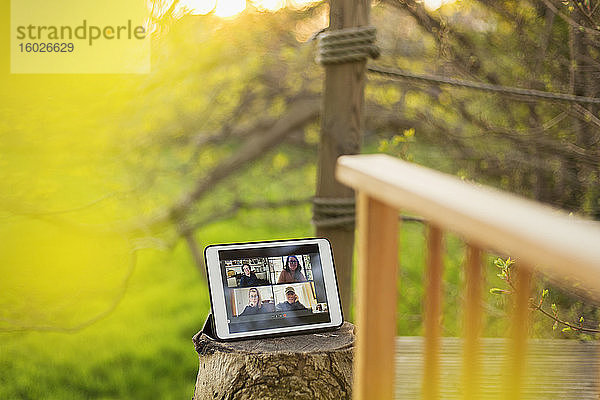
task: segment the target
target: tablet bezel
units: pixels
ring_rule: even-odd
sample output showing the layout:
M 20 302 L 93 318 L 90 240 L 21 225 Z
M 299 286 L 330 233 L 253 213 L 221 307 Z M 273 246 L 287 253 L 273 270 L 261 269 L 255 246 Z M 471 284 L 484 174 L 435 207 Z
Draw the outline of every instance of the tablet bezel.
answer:
M 324 238 L 309 238 L 303 239 L 284 240 L 208 245 L 204 251 L 212 313 L 214 318 L 215 335 L 218 340 L 236 340 L 255 337 L 275 336 L 299 333 L 306 333 L 338 328 L 343 324 L 343 315 L 341 306 L 332 250 L 329 241 Z M 254 249 L 303 245 L 317 244 L 318 248 L 330 316 L 330 322 L 301 325 L 296 326 L 264 329 L 265 330 L 230 333 L 224 295 L 224 283 L 221 277 L 221 265 L 218 255 L 220 250 Z

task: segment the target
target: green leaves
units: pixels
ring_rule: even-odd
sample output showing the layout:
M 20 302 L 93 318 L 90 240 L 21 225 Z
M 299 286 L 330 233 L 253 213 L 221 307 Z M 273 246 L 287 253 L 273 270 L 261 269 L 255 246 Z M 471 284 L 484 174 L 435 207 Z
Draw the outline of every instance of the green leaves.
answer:
M 571 322 L 566 319 L 561 319 L 559 315 L 559 309 L 556 303 L 552 303 L 550 307 L 551 311 L 544 310 L 544 300 L 550 296 L 549 289 L 543 288 L 540 293 L 539 299 L 529 298 L 529 308 L 536 310 L 553 320 L 552 330 L 555 331 L 562 325 L 561 332 L 566 334 L 574 331 L 582 338 L 591 336 L 586 332 L 595 332 L 600 333 L 600 331 L 584 327 L 585 318 L 580 314 L 578 322 Z M 490 293 L 496 295 L 503 295 L 512 294 L 516 287 L 511 278 L 511 267 L 517 263 L 509 257 L 506 259 L 499 257 L 494 260 L 494 265 L 501 271 L 496 275 L 509 286 L 509 290 L 496 287 L 489 289 Z
M 496 264 L 497 266 L 501 265 L 501 268 L 505 268 L 503 269 L 509 268 L 517 262 L 509 257 L 505 260 L 501 259 L 503 258 L 499 258 L 496 260 Z
M 501 270 L 496 276 L 505 281 L 511 288 L 513 285 L 511 278 L 510 272 L 511 266 L 515 264 L 515 261 L 509 257 L 505 260 L 499 257 L 494 260 L 494 265 Z M 496 288 L 490 289 L 490 293 L 495 294 L 508 294 L 512 292 Z
M 409 151 L 409 144 L 415 142 L 415 131 L 414 127 L 409 129 L 405 129 L 399 136 L 398 134 L 389 139 L 380 139 L 378 146 L 378 152 L 385 152 L 402 158 L 406 160 L 411 161 L 413 156 Z

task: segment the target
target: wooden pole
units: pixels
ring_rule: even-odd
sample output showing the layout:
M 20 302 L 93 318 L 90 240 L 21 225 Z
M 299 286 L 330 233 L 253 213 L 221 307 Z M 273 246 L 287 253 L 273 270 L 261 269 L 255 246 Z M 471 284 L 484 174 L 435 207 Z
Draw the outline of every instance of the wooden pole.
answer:
M 359 250 L 358 280 L 356 345 L 354 365 L 354 377 L 353 400 L 390 400 L 394 398 L 395 356 L 397 285 L 398 249 L 398 232 L 399 226 L 398 211 L 386 204 L 363 193 L 359 193 L 358 210 Z
M 337 181 L 334 175 L 337 158 L 342 155 L 359 153 L 363 111 L 366 61 L 361 61 L 342 64 L 326 65 L 324 86 L 323 107 L 318 163 L 316 196 L 323 198 L 354 198 L 353 190 Z M 316 236 L 330 239 L 333 249 L 344 316 L 349 319 L 352 300 L 352 290 L 354 235 L 353 226 L 334 226 L 330 227 L 317 227 Z M 370 0 L 330 0 L 330 30 L 368 25 Z

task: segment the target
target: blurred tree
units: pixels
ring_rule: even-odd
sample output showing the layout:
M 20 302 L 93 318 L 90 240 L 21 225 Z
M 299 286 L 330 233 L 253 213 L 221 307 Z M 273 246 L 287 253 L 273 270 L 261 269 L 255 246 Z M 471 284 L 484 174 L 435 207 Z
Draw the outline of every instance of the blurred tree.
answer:
M 138 77 L 33 77 L 28 87 L 16 76 L 3 85 L 2 122 L 3 185 L 2 210 L 12 222 L 19 218 L 45 222 L 73 232 L 104 233 L 126 238 L 135 247 L 155 244 L 158 235 L 171 244 L 183 236 L 203 274 L 202 258 L 193 233 L 201 226 L 235 215 L 239 210 L 307 206 L 314 193 L 323 69 L 314 63 L 314 42 L 309 38 L 327 26 L 328 5 L 321 1 L 299 9 L 286 8 L 270 14 L 250 6 L 236 18 L 222 19 L 212 14 L 201 16 L 182 15 L 172 1 L 157 1 L 153 10 L 152 74 Z M 542 100 L 535 97 L 481 91 L 399 78 L 393 81 L 371 75 L 365 91 L 364 151 L 384 151 L 471 179 L 492 184 L 576 212 L 600 218 L 600 111 L 597 104 Z M 544 0 L 513 1 L 461 0 L 433 10 L 414 0 L 382 0 L 374 5 L 370 23 L 377 26 L 383 64 L 418 73 L 426 73 L 478 82 L 595 97 L 599 97 L 599 2 Z M 298 213 L 291 213 L 288 221 L 274 220 L 274 224 L 298 224 Z
M 380 143 L 379 149 L 410 158 L 418 156 L 421 162 L 470 178 L 487 182 L 566 209 L 596 217 L 600 216 L 599 163 L 600 122 L 597 105 L 544 99 L 499 92 L 489 93 L 433 83 L 427 86 L 409 81 L 392 82 L 375 77 L 367 87 L 366 149 Z M 458 1 L 433 12 L 423 2 L 387 0 L 375 6 L 373 21 L 378 28 L 384 63 L 417 72 L 425 72 L 479 82 L 597 98 L 599 88 L 597 6 L 572 2 Z M 314 124 L 318 116 L 321 72 L 312 62 L 312 46 L 301 41 L 309 36 L 301 30 L 308 25 L 315 31 L 324 27 L 316 22 L 327 14 L 326 4 L 317 4 L 299 12 L 281 11 L 273 16 L 249 11 L 235 20 L 220 24 L 220 34 L 204 40 L 202 49 L 211 49 L 209 68 L 202 70 L 204 95 L 198 94 L 199 98 L 220 99 L 204 108 L 218 132 L 197 134 L 195 155 L 213 152 L 213 146 L 230 151 L 176 203 L 161 218 L 179 221 L 193 217 L 192 207 L 218 182 L 233 175 L 243 175 L 239 165 L 260 159 L 267 151 L 285 142 L 307 151 L 304 159 L 314 158 Z M 194 128 L 173 129 L 172 120 L 164 130 L 179 133 L 179 144 L 189 145 L 188 134 L 197 131 L 198 120 L 183 115 L 182 121 L 189 120 Z M 201 23 L 183 18 L 172 31 L 195 30 L 201 25 L 210 26 L 216 22 L 207 18 Z M 272 118 L 258 118 L 257 106 L 272 110 Z M 249 52 L 241 59 L 233 48 L 240 46 Z M 418 144 L 413 155 L 405 146 L 416 139 Z M 243 37 L 237 36 L 237 29 L 253 26 Z M 265 176 L 271 172 L 268 164 L 262 164 Z M 239 137 L 246 137 L 248 146 L 240 145 Z M 218 80 L 219 85 L 207 85 L 207 80 Z M 225 91 L 231 96 L 227 101 L 220 98 Z M 179 46 L 186 41 L 182 38 L 172 42 Z M 176 53 L 189 54 L 188 49 L 177 49 Z M 207 60 L 199 58 L 203 68 Z M 195 37 L 191 32 L 183 36 Z M 227 35 L 235 36 L 225 41 Z
M 598 98 L 600 93 L 599 32 L 600 19 L 597 2 L 590 2 L 588 7 L 580 2 L 544 0 L 526 1 L 458 1 L 435 11 L 428 10 L 425 3 L 408 0 L 385 0 L 381 15 L 395 15 L 379 23 L 396 32 L 382 36 L 385 60 L 388 64 L 416 72 L 426 72 L 470 81 Z M 416 131 L 419 139 L 445 151 L 454 160 L 453 171 L 471 178 L 488 182 L 562 208 L 600 218 L 599 178 L 600 156 L 599 104 L 554 101 L 445 86 L 433 81 L 428 87 L 406 81 L 401 81 L 401 99 L 392 105 L 406 117 L 414 116 L 423 122 Z M 399 23 L 408 19 L 415 24 Z M 389 8 L 400 10 L 400 15 Z

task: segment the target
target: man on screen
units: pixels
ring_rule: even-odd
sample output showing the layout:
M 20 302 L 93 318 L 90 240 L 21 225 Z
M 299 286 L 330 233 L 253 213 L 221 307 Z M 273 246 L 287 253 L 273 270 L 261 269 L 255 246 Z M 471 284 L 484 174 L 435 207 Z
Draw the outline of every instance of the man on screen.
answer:
M 284 311 L 303 310 L 307 309 L 303 304 L 299 302 L 298 297 L 293 287 L 287 287 L 285 291 L 287 299 L 287 301 L 277 304 L 277 311 Z
M 239 287 L 247 287 L 256 286 L 261 284 L 255 274 L 251 269 L 249 264 L 245 263 L 244 263 L 242 267 L 243 273 L 242 277 L 240 279 L 239 283 Z

